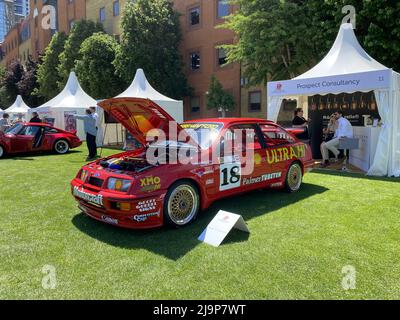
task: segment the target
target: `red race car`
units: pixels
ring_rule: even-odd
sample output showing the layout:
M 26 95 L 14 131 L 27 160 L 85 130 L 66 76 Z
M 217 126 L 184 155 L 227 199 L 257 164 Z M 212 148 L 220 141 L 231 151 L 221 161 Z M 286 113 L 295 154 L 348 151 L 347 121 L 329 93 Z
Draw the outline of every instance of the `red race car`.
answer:
M 100 104 L 103 109 L 121 123 L 135 138 L 142 146 L 134 150 L 114 155 L 85 165 L 71 182 L 71 191 L 83 213 L 97 220 L 120 227 L 139 229 L 159 227 L 165 224 L 181 227 L 191 223 L 196 217 L 199 211 L 206 209 L 216 200 L 261 188 L 284 189 L 292 193 L 300 190 L 303 175 L 313 167 L 314 163 L 309 146 L 298 140 L 295 136 L 274 123 L 263 119 L 232 118 L 228 119 L 211 119 L 191 121 L 179 125 L 160 107 L 150 100 L 131 98 L 115 98 L 104 101 Z M 232 143 L 233 140 L 245 143 Z
M 0 132 L 0 158 L 7 154 L 12 154 L 29 152 L 50 151 L 54 151 L 59 154 L 65 154 L 71 149 L 79 147 L 82 143 L 75 133 L 68 132 L 60 129 L 55 128 L 47 124 L 41 123 L 17 123 L 4 132 Z

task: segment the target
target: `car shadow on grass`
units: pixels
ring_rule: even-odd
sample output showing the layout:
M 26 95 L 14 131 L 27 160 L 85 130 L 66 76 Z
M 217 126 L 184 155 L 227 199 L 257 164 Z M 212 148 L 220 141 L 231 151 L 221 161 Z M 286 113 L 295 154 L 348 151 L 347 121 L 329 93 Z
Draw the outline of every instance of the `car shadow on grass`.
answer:
M 339 176 L 349 178 L 361 179 L 365 179 L 375 181 L 396 182 L 400 182 L 400 178 L 390 177 L 369 176 L 365 174 L 361 173 L 350 172 L 346 172 L 339 170 L 325 170 L 315 169 L 314 168 L 313 173 L 317 174 L 335 176 Z
M 34 153 L 34 152 L 15 154 L 10 154 L 5 155 L 4 159 L 16 160 L 21 161 L 33 161 L 37 158 L 45 157 L 50 156 L 66 156 L 77 153 L 81 153 L 81 151 L 75 150 L 70 150 L 68 153 L 64 154 L 58 154 L 54 152 L 49 151 L 45 151 Z
M 219 210 L 223 210 L 239 214 L 247 221 L 259 216 L 272 213 L 277 210 L 329 190 L 321 186 L 310 184 L 303 184 L 302 188 L 298 193 L 290 194 L 274 190 L 259 190 L 238 196 L 220 200 L 214 203 L 210 208 L 205 211 L 200 213 L 198 218 L 195 222 L 188 226 L 180 229 L 164 228 L 149 230 L 132 230 L 115 227 L 92 219 L 81 213 L 77 215 L 72 219 L 72 223 L 82 232 L 95 239 L 113 246 L 126 249 L 144 249 L 172 260 L 177 260 L 184 256 L 199 244 L 198 237 L 217 213 Z M 244 242 L 249 239 L 249 234 L 240 231 L 231 233 L 224 242 L 224 245 L 235 243 Z

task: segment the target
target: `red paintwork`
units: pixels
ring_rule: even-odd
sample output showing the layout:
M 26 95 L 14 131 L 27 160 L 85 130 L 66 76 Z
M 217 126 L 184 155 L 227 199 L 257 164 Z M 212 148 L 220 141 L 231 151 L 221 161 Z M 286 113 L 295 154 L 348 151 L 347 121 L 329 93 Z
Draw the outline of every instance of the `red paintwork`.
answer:
M 73 133 L 62 130 L 43 123 L 23 123 L 22 125 L 25 127 L 31 126 L 45 128 L 52 130 L 56 130 L 58 132 L 51 133 L 53 132 L 45 133 L 43 140 L 39 148 L 33 149 L 34 136 L 30 135 L 7 134 L 0 132 L 0 144 L 4 149 L 7 154 L 14 154 L 28 152 L 50 151 L 53 150 L 55 142 L 61 139 L 68 141 L 70 148 L 71 149 L 79 147 L 82 143 L 78 137 Z
M 282 145 L 272 145 L 268 146 L 262 137 L 262 146 L 256 142 L 262 148 L 256 151 L 258 164 L 254 168 L 252 175 L 240 177 L 240 186 L 227 190 L 221 190 L 220 172 L 222 164 L 169 164 L 154 166 L 147 170 L 140 173 L 104 169 L 100 164 L 100 160 L 90 163 L 83 168 L 71 182 L 71 190 L 82 211 L 89 216 L 100 221 L 127 228 L 140 229 L 159 227 L 164 224 L 163 213 L 164 199 L 170 186 L 179 180 L 185 179 L 193 182 L 198 187 L 201 203 L 201 210 L 205 209 L 218 199 L 232 196 L 260 188 L 270 188 L 283 189 L 287 171 L 292 163 L 297 161 L 302 164 L 303 173 L 308 172 L 314 165 L 310 148 L 292 135 L 288 133 L 293 142 Z M 136 114 L 132 111 L 137 110 L 137 103 L 143 108 L 160 109 L 155 103 L 145 99 L 115 98 L 101 103 L 101 107 L 114 116 L 114 110 L 118 110 L 119 119 L 138 140 L 143 141 L 143 131 L 139 130 L 137 124 L 133 125 Z M 264 119 L 244 118 L 224 118 L 189 121 L 184 124 L 209 123 L 220 123 L 223 127 L 220 132 L 220 136 L 224 136 L 227 129 L 234 124 L 262 124 L 273 126 L 277 130 L 285 130 L 272 122 Z M 110 178 L 118 178 L 132 181 L 132 187 L 125 193 L 106 189 Z M 167 114 L 162 122 L 154 118 L 154 114 L 146 111 L 147 117 L 155 128 L 164 128 L 172 118 Z M 113 159 L 122 158 L 126 156 L 140 158 L 145 156 L 146 148 L 123 153 L 112 156 L 106 159 Z M 260 177 L 264 175 L 279 172 L 282 176 L 265 181 L 248 184 L 246 179 Z M 115 205 L 116 202 L 130 203 L 130 211 L 119 210 Z M 152 208 L 144 212 L 140 211 L 143 201 L 150 201 Z M 89 177 L 94 177 L 103 181 L 100 187 L 96 186 L 89 182 Z M 156 184 L 160 178 L 159 189 L 146 191 L 145 189 L 148 181 L 150 186 Z M 292 151 L 290 159 L 278 158 L 279 154 L 283 155 L 285 150 Z M 159 213 L 139 222 L 138 216 L 149 213 Z M 202 151 L 208 154 L 217 147 L 218 138 L 209 149 Z M 84 182 L 80 179 L 82 170 L 88 171 L 88 175 Z M 124 110 L 122 113 L 116 106 L 123 106 Z M 299 158 L 292 155 L 298 151 Z M 276 161 L 272 161 L 276 154 Z M 101 197 L 101 204 L 97 201 Z

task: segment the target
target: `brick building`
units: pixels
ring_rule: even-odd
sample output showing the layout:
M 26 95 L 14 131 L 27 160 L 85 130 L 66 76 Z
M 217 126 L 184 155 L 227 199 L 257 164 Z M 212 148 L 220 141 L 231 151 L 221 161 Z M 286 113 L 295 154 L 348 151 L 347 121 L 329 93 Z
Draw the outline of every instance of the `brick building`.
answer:
M 232 13 L 236 9 L 225 0 L 173 0 L 174 8 L 181 14 L 180 19 L 183 40 L 180 49 L 184 64 L 184 71 L 187 77 L 189 85 L 193 88 L 193 96 L 184 98 L 185 112 L 185 119 L 216 117 L 222 115 L 216 110 L 208 110 L 206 104 L 207 93 L 213 73 L 221 83 L 225 90 L 233 95 L 236 103 L 236 109 L 226 115 L 230 116 L 260 117 L 265 118 L 267 113 L 267 95 L 265 85 L 257 87 L 246 87 L 246 81 L 242 76 L 242 69 L 239 63 L 226 64 L 226 54 L 219 46 L 223 44 L 229 44 L 235 42 L 235 36 L 232 31 L 224 29 L 215 29 L 224 21 L 224 17 Z M 56 30 L 69 33 L 74 22 L 83 19 L 97 21 L 102 23 L 107 33 L 119 39 L 122 31 L 120 25 L 125 5 L 129 0 L 68 0 L 63 1 L 51 0 L 30 0 L 30 13 L 23 25 L 19 24 L 8 33 L 5 40 L 1 45 L 3 56 L 2 64 L 7 65 L 14 59 L 19 58 L 24 62 L 30 54 L 37 60 L 39 54 L 43 53 Z M 55 29 L 43 28 L 42 24 L 50 12 L 43 7 L 47 5 L 54 6 L 56 14 Z
M 86 0 L 86 18 L 89 20 L 100 22 L 103 24 L 105 30 L 109 35 L 113 35 L 118 41 L 122 32 L 121 25 L 121 18 L 124 10 L 125 4 L 130 0 Z

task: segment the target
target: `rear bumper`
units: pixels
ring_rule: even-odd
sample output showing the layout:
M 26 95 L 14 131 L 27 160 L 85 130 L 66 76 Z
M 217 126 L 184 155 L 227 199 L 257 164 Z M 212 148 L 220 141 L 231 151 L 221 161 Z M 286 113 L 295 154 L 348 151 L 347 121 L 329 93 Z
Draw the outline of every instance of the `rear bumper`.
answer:
M 77 148 L 81 146 L 83 142 L 81 141 L 73 143 L 72 142 L 70 148 L 72 149 Z
M 149 195 L 147 193 L 145 197 L 137 197 L 130 195 L 117 195 L 101 191 L 97 193 L 91 190 L 83 188 L 80 184 L 73 180 L 71 184 L 72 188 L 72 193 L 78 204 L 79 209 L 88 216 L 99 221 L 119 227 L 133 229 L 146 229 L 155 228 L 163 226 L 163 206 L 165 193 L 161 193 Z M 130 210 L 122 211 L 116 207 L 121 203 L 130 205 Z

